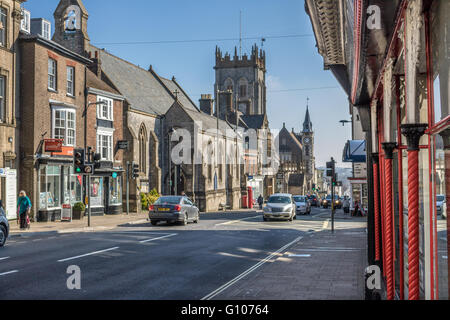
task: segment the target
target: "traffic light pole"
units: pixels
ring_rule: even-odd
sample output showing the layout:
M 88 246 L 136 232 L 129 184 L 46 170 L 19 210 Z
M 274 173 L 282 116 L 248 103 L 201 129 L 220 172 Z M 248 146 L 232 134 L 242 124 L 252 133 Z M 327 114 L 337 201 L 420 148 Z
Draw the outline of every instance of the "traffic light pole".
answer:
M 335 162 L 333 158 L 331 160 L 333 164 L 332 177 L 332 212 L 331 217 L 332 215 L 332 220 L 331 229 L 332 233 L 334 233 L 334 229 L 335 211 L 335 186 L 336 182 L 335 167 Z
M 129 187 L 130 169 L 130 163 L 131 162 L 127 161 L 126 178 L 127 182 L 126 183 L 126 199 L 127 215 L 129 215 Z
M 88 191 L 87 189 L 88 195 L 88 227 L 92 226 L 91 225 L 91 198 L 90 200 L 91 194 L 90 190 L 91 188 L 91 182 L 90 175 L 85 176 L 87 177 Z

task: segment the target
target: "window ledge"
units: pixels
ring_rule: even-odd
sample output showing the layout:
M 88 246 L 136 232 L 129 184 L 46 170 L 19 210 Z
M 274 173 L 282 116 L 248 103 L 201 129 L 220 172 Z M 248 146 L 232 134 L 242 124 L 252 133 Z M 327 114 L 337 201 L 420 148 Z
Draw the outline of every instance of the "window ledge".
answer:
M 58 93 L 58 91 L 50 88 L 48 88 L 48 91 L 54 93 Z
M 75 95 L 74 95 L 67 93 L 66 96 L 74 99 L 76 98 Z

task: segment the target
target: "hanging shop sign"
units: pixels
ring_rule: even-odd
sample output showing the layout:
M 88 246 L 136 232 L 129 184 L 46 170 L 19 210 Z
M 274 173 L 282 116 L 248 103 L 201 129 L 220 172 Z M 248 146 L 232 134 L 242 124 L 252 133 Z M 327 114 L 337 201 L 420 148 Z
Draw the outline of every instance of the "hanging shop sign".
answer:
M 63 140 L 61 139 L 46 139 L 44 140 L 45 152 L 62 152 L 63 148 Z

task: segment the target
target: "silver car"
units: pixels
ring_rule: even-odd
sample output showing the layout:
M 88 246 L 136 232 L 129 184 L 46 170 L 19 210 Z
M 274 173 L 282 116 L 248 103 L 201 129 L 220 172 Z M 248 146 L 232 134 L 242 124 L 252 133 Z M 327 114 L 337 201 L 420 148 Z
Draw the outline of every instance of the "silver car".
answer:
M 296 217 L 296 205 L 293 198 L 292 194 L 273 194 L 268 200 L 267 204 L 263 210 L 263 217 L 264 221 L 268 221 L 270 219 L 275 219 L 293 221 Z
M 306 215 L 307 214 L 311 214 L 311 205 L 306 196 L 293 196 L 294 201 L 296 205 L 296 213 L 298 214 L 302 214 Z
M 0 247 L 2 247 L 5 245 L 9 232 L 9 224 L 4 211 L 2 207 L 0 205 Z
M 446 201 L 445 196 L 446 195 L 437 195 L 436 198 L 436 203 L 438 214 L 442 214 L 443 212 L 444 205 Z

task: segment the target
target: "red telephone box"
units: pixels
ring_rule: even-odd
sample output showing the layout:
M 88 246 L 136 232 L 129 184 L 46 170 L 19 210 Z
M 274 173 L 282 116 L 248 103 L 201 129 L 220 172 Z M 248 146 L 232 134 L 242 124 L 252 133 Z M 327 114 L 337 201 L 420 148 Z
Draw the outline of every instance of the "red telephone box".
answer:
M 252 187 L 248 187 L 248 207 L 249 209 L 253 209 L 253 191 Z

